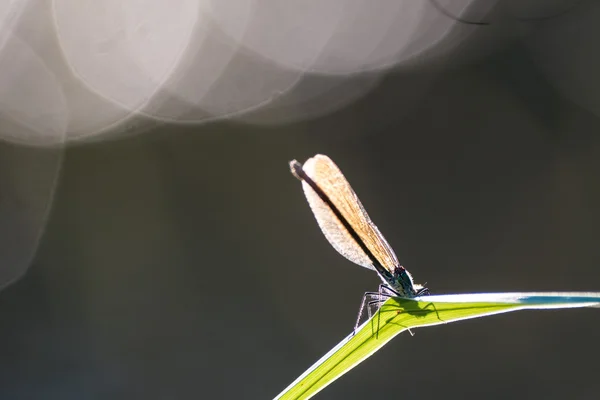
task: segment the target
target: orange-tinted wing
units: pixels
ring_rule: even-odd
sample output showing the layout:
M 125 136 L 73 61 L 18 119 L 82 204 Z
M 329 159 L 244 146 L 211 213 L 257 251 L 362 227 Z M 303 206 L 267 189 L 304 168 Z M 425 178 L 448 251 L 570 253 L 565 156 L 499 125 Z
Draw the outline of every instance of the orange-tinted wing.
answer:
M 359 237 L 383 267 L 392 273 L 398 264 L 395 254 L 383 236 L 369 217 L 355 193 L 341 171 L 330 158 L 324 155 L 316 155 L 305 162 L 301 169 L 317 184 L 343 216 Z M 307 182 L 302 181 L 304 192 L 317 221 L 326 238 L 339 253 L 351 261 L 366 268 L 375 269 L 370 259 L 329 207 L 310 186 Z

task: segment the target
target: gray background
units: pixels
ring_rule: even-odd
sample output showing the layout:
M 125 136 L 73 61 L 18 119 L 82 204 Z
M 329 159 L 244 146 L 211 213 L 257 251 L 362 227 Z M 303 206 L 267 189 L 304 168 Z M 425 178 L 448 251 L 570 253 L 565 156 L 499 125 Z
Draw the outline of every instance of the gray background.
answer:
M 296 157 L 300 162 L 317 153 L 328 154 L 342 169 L 370 214 L 417 282 L 426 282 L 433 293 L 516 291 L 600 291 L 600 120 L 592 112 L 565 98 L 541 73 L 521 40 L 514 40 L 483 59 L 444 70 L 411 108 L 406 108 L 407 86 L 429 73 L 416 70 L 390 73 L 370 95 L 328 117 L 284 126 L 261 127 L 221 122 L 198 127 L 162 126 L 140 136 L 112 142 L 75 146 L 66 150 L 55 201 L 37 256 L 26 276 L 0 293 L 0 398 L 5 399 L 270 399 L 351 331 L 362 292 L 375 289 L 379 279 L 372 271 L 352 265 L 329 246 L 312 217 L 298 181 L 291 176 L 286 162 Z M 449 399 L 504 398 L 598 399 L 598 377 L 598 309 L 513 313 L 418 330 L 414 337 L 404 334 L 322 392 L 318 398 L 343 399 L 390 398 Z

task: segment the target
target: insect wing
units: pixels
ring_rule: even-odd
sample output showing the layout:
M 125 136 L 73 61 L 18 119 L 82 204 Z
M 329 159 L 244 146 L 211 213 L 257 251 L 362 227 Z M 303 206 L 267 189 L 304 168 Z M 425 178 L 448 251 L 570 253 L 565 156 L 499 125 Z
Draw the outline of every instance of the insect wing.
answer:
M 395 254 L 383 236 L 368 215 L 357 196 L 340 170 L 330 158 L 324 155 L 316 155 L 305 162 L 302 170 L 317 184 L 352 227 L 366 246 L 379 261 L 384 268 L 391 272 L 399 264 Z M 375 269 L 370 259 L 356 242 L 331 209 L 310 186 L 307 182 L 302 181 L 303 189 L 310 206 L 321 229 L 327 239 L 336 250 L 346 258 L 357 264 L 370 269 Z

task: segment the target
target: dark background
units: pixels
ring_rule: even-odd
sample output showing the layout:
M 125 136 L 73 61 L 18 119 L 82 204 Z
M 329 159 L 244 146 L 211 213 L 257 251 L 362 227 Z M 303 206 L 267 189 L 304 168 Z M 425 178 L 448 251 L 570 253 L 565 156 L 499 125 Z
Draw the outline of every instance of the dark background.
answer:
M 368 96 L 328 116 L 284 126 L 258 126 L 226 121 L 197 127 L 163 126 L 129 139 L 70 147 L 65 152 L 54 205 L 34 263 L 24 277 L 0 293 L 0 398 L 5 399 L 269 399 L 279 392 L 352 330 L 362 292 L 375 289 L 379 278 L 371 271 L 352 265 L 331 248 L 316 225 L 297 180 L 291 176 L 286 162 L 295 158 L 302 162 L 317 153 L 327 154 L 339 165 L 404 265 L 435 294 L 508 291 L 600 291 L 600 229 L 600 120 L 596 114 L 566 98 L 538 67 L 524 39 L 513 39 L 480 57 L 450 64 L 441 72 L 415 69 L 389 73 Z M 405 333 L 322 392 L 317 398 L 488 399 L 597 399 L 599 390 L 598 371 L 600 314 L 595 309 L 520 312 L 417 330 L 414 338 Z M 406 90 L 419 78 L 432 82 L 426 89 Z M 581 69 L 589 68 L 584 54 Z

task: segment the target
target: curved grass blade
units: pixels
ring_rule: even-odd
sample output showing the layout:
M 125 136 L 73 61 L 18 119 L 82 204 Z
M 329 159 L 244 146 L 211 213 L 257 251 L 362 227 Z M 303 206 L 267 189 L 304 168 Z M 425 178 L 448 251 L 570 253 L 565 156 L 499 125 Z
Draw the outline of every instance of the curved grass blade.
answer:
M 526 309 L 547 309 L 593 307 L 600 307 L 600 293 L 568 293 L 551 292 L 547 293 L 503 293 L 444 295 L 435 295 L 413 299 L 408 299 L 396 297 L 388 299 L 374 316 L 357 329 L 356 334 L 351 334 L 318 361 L 274 399 L 309 399 L 337 379 L 381 348 L 402 331 L 413 328 L 437 325 L 467 319 Z

